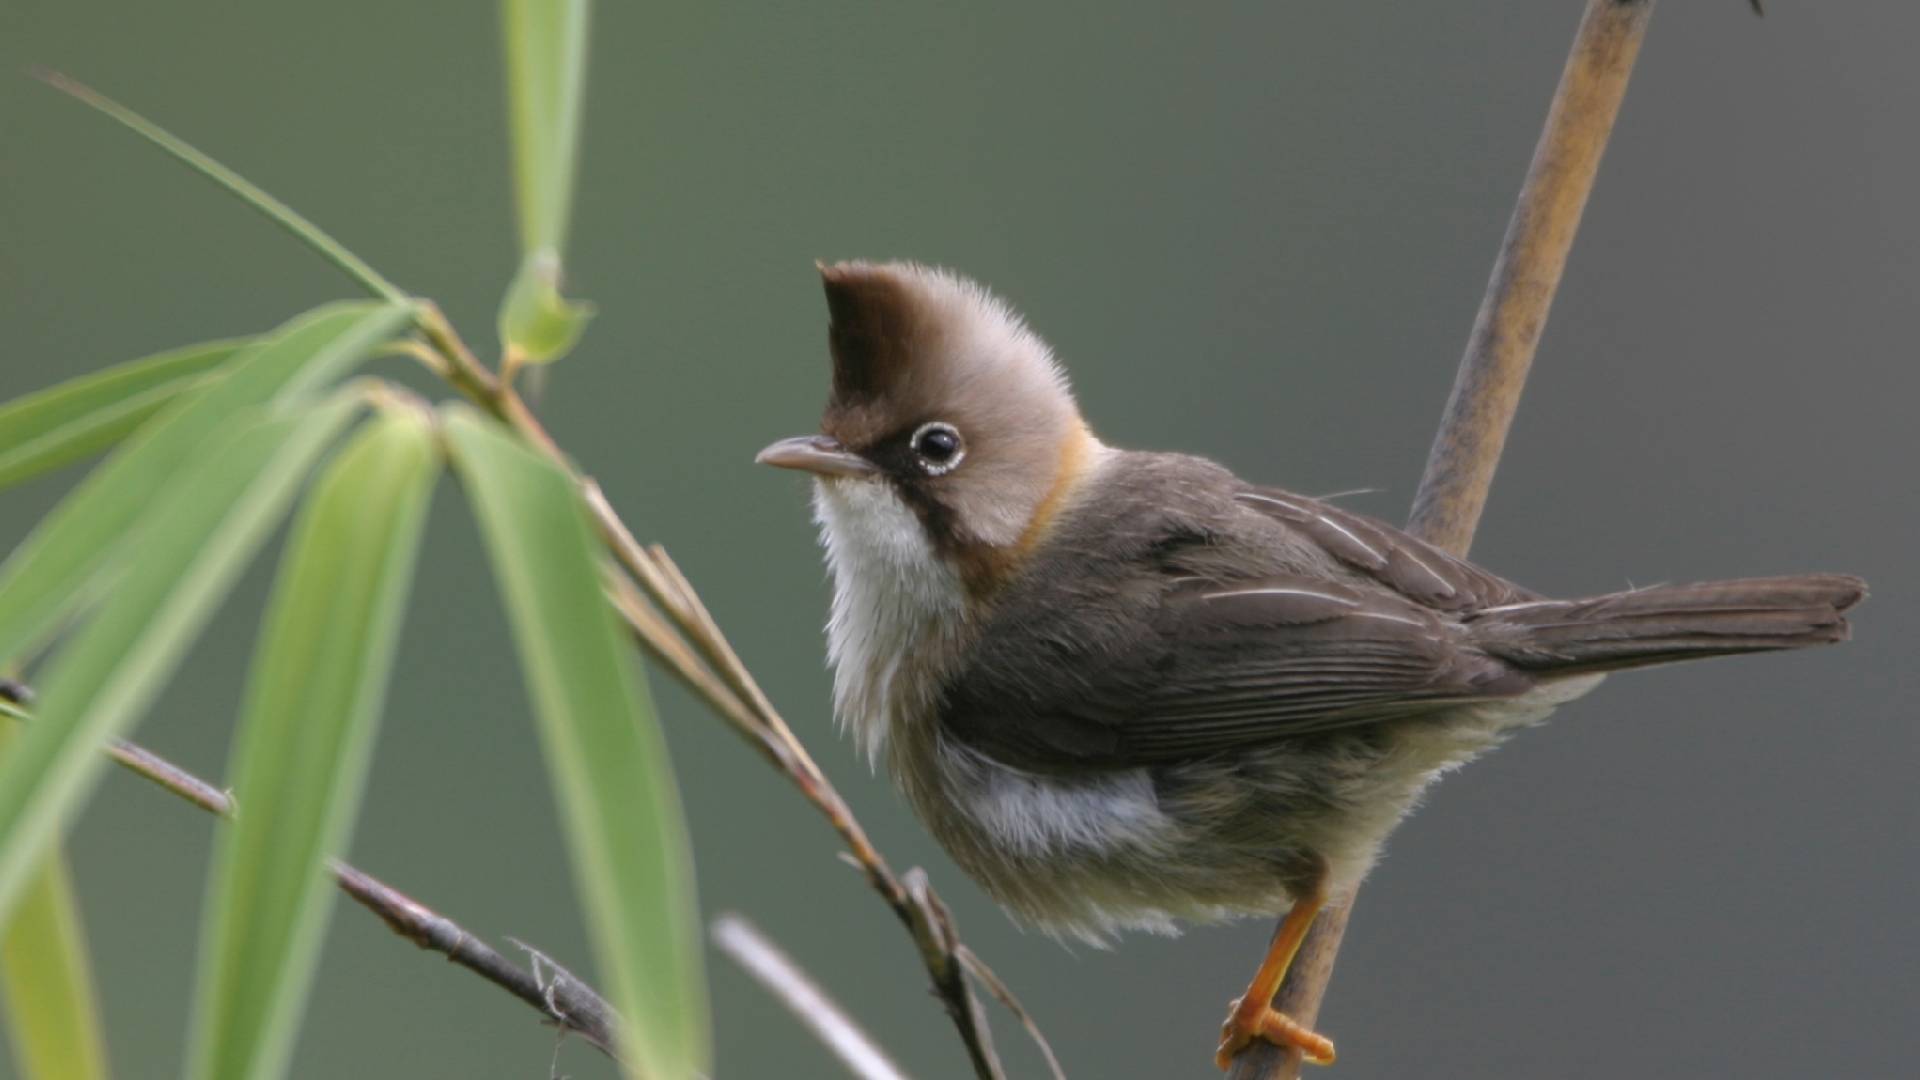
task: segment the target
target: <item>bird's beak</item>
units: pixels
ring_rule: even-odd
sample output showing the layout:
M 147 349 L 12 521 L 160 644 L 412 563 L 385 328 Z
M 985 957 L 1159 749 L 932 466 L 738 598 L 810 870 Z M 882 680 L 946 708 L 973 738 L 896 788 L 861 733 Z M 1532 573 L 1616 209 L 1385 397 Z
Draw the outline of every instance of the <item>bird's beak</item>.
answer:
M 783 439 L 768 446 L 756 455 L 755 463 L 810 472 L 820 476 L 855 477 L 869 475 L 876 471 L 875 466 L 864 458 L 848 451 L 836 439 L 823 435 L 811 435 Z

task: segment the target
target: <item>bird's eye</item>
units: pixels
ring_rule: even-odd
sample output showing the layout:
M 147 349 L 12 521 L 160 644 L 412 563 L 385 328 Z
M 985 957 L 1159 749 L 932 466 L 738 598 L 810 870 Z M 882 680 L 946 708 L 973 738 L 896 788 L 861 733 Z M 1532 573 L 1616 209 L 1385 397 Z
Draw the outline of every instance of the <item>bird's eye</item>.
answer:
M 955 467 L 964 455 L 964 444 L 958 431 L 951 424 L 935 421 L 923 425 L 914 432 L 910 440 L 910 446 L 919 459 L 925 471 L 932 475 L 939 475 Z

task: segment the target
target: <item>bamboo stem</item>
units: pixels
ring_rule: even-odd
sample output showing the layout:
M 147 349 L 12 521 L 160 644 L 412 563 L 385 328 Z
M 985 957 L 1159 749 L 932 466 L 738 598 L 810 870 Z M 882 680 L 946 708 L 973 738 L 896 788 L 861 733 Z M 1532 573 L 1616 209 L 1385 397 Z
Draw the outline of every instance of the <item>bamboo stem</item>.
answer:
M 1654 6 L 1653 0 L 1590 0 L 1497 260 L 1426 467 L 1408 525 L 1412 533 L 1462 556 L 1470 547 L 1520 397 Z
M 1465 351 L 1411 513 L 1409 531 L 1463 557 L 1470 547 L 1544 326 L 1653 9 L 1653 0 L 1589 0 Z M 1274 1001 L 1275 1008 L 1310 1027 L 1317 1017 L 1349 919 L 1352 897 L 1323 912 L 1312 927 Z M 1301 1053 L 1256 1041 L 1236 1058 L 1228 1080 L 1295 1080 L 1302 1066 Z

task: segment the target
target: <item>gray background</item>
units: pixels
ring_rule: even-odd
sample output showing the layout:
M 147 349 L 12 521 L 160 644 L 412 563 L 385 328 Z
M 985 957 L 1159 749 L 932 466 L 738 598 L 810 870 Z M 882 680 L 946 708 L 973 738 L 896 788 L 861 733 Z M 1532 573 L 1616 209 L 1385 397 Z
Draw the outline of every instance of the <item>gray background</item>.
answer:
M 1307 493 L 1378 487 L 1352 505 L 1402 516 L 1580 6 L 1575 0 L 1441 4 L 962 5 L 603 5 L 596 28 L 573 283 L 603 309 L 583 349 L 556 371 L 543 413 L 643 534 L 674 549 L 751 665 L 898 865 L 928 865 L 969 939 L 1027 999 L 1075 1076 L 1207 1076 L 1214 1028 L 1269 932 L 1263 921 L 1089 952 L 1020 933 L 933 847 L 889 790 L 831 732 L 819 629 L 827 591 L 798 481 L 748 464 L 764 442 L 811 427 L 826 383 L 815 257 L 908 256 L 962 267 L 1011 296 L 1067 360 L 1093 423 L 1119 444 L 1190 449 Z M 1664 580 L 1822 569 L 1862 572 L 1876 589 L 1847 648 L 1627 675 L 1437 790 L 1364 891 L 1322 1026 L 1340 1042 L 1338 1077 L 1900 1076 L 1920 1049 L 1914 892 L 1916 569 L 1914 296 L 1920 284 L 1919 7 L 1777 1 L 1764 21 L 1725 1 L 1662 5 L 1491 501 L 1475 557 L 1533 587 L 1566 595 Z M 399 283 L 439 299 L 478 342 L 514 260 L 493 11 L 485 4 L 6 3 L 0 13 L 0 393 L 9 396 L 162 346 L 262 328 L 352 288 L 327 266 L 108 123 L 15 73 L 35 62 L 69 71 L 147 111 L 313 216 Z M 508 644 L 458 492 L 442 488 L 354 857 L 493 938 L 518 934 L 578 963 L 586 952 Z M 695 834 L 704 907 L 745 911 L 783 941 L 918 1077 L 961 1076 L 965 1063 L 902 935 L 798 798 L 696 704 L 656 679 Z M 118 773 L 76 825 L 74 853 L 121 1074 L 164 1078 L 178 1069 L 210 821 Z M 341 909 L 297 1057 L 297 1075 L 546 1077 L 552 1038 L 523 1007 Z M 271 557 L 254 570 L 140 735 L 192 767 L 218 775 Z M 713 986 L 724 1076 L 836 1076 L 824 1052 L 741 974 L 716 961 Z M 0 540 L 15 541 L 73 479 L 68 474 L 5 496 Z M 565 1047 L 560 1070 L 580 1079 L 613 1074 L 589 1049 Z M 1015 1074 L 1037 1069 L 1015 1027 L 998 1023 Z

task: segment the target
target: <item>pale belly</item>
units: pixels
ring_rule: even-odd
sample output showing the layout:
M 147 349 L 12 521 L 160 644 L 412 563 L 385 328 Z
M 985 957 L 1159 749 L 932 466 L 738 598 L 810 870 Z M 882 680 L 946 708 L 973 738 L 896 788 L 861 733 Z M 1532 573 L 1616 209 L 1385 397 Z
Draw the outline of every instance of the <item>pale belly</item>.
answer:
M 1598 676 L 1556 682 L 1512 701 L 1458 708 L 1420 718 L 1179 764 L 1061 776 L 1014 770 L 933 732 L 923 738 L 895 738 L 888 754 L 894 775 L 915 810 L 957 862 L 1018 919 L 1050 933 L 1102 944 L 1122 929 L 1172 933 L 1182 921 L 1209 922 L 1244 915 L 1276 916 L 1305 888 L 1321 880 L 1337 902 L 1366 876 L 1387 837 L 1436 777 L 1464 763 L 1598 683 Z

